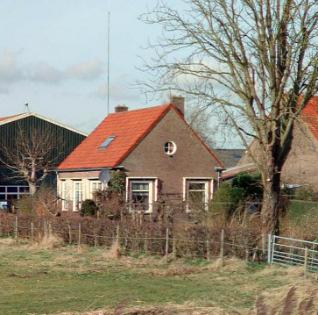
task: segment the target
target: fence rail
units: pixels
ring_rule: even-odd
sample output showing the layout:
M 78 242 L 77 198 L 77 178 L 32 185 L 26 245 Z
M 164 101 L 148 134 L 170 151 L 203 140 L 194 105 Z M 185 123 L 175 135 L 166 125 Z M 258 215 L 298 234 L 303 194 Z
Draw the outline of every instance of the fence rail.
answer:
M 8 236 L 16 238 L 25 238 L 36 241 L 50 234 L 55 235 L 63 239 L 66 244 L 98 246 L 111 247 L 115 240 L 119 242 L 123 253 L 146 253 L 164 256 L 171 255 L 178 257 L 186 257 L 201 258 L 209 260 L 215 257 L 236 256 L 247 260 L 262 261 L 266 258 L 266 243 L 260 245 L 261 239 L 257 240 L 256 234 L 243 228 L 233 228 L 214 226 L 208 226 L 194 222 L 182 222 L 181 226 L 165 222 L 154 223 L 131 218 L 123 221 L 114 221 L 103 219 L 82 218 L 78 216 L 71 218 L 64 217 L 42 218 L 27 216 L 19 216 L 8 214 L 0 215 L 0 236 Z
M 297 239 L 278 236 L 274 235 L 274 236 L 269 235 L 268 260 L 269 263 L 275 263 L 283 265 L 294 266 L 303 266 L 305 271 L 318 272 L 318 242 Z

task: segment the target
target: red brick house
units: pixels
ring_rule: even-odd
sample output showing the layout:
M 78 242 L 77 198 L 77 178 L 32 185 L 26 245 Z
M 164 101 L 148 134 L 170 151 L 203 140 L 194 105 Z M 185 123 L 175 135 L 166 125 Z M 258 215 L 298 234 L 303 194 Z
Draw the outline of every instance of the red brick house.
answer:
M 214 167 L 223 167 L 221 163 L 209 148 L 191 128 L 184 119 L 184 99 L 180 97 L 173 97 L 171 103 L 142 109 L 128 111 L 128 107 L 118 106 L 115 111 L 106 117 L 101 123 L 58 167 L 58 191 L 63 201 L 62 210 L 78 210 L 83 200 L 92 198 L 94 191 L 102 187 L 100 179 L 101 172 L 106 169 L 110 170 L 123 169 L 126 173 L 126 198 L 129 203 L 142 202 L 145 213 L 150 213 L 154 211 L 153 204 L 161 198 L 187 200 L 193 195 L 199 196 L 202 201 L 206 203 L 212 198 L 216 176 Z
M 289 187 L 293 187 L 304 186 L 311 187 L 314 191 L 318 192 L 318 169 L 316 166 L 318 154 L 318 96 L 314 96 L 307 104 L 303 110 L 299 118 L 295 124 L 293 132 L 293 138 L 290 152 L 283 167 L 281 176 L 283 184 Z M 252 160 L 247 150 L 236 167 L 223 172 L 223 178 L 226 179 L 230 178 L 241 172 L 252 171 L 257 169 L 253 166 Z M 256 143 L 252 143 L 248 149 L 255 153 L 257 149 Z

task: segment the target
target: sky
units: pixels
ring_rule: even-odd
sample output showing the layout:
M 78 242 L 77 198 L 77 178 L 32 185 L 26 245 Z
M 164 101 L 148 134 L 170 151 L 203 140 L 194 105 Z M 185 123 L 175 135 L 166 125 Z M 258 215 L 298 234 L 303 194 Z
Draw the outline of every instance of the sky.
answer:
M 146 74 L 137 69 L 142 63 L 140 58 L 151 57 L 151 52 L 145 49 L 147 42 L 159 34 L 159 30 L 140 21 L 138 17 L 156 4 L 156 0 L 0 0 L 0 116 L 5 116 L 25 111 L 24 103 L 28 103 L 30 110 L 59 121 L 86 132 L 90 131 L 107 115 L 107 11 L 111 12 L 110 61 L 110 112 L 118 104 L 126 104 L 130 109 L 156 105 L 150 104 L 135 83 L 145 78 Z M 159 103 L 166 101 L 158 99 Z

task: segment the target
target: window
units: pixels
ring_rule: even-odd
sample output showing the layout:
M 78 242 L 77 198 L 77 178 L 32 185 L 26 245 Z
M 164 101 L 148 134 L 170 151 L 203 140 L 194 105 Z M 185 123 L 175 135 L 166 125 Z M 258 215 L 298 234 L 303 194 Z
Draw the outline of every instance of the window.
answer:
M 176 144 L 172 141 L 167 141 L 169 142 L 166 142 L 164 146 L 164 150 L 165 154 L 169 155 L 170 156 L 175 154 L 177 149 L 177 148 Z
M 203 208 L 207 209 L 207 205 L 209 200 L 209 195 L 211 180 L 207 179 L 193 179 L 189 178 L 191 179 L 186 179 L 185 186 L 184 196 L 186 201 L 186 205 L 187 211 L 198 209 L 199 210 Z
M 77 211 L 80 210 L 81 205 L 82 201 L 82 182 L 80 181 L 75 181 L 74 184 L 74 200 L 73 211 Z
M 153 209 L 153 201 L 155 201 L 154 186 L 155 188 L 155 180 L 139 179 L 129 179 L 129 202 L 131 211 L 141 211 L 145 213 L 151 213 Z
M 116 136 L 112 135 L 108 137 L 107 138 L 100 146 L 100 148 L 105 149 L 106 149 L 115 138 L 115 137 Z
M 62 205 L 62 209 L 63 211 L 67 210 L 67 184 L 65 180 L 64 180 L 62 181 L 61 182 L 61 193 Z
M 93 196 L 95 192 L 101 190 L 102 188 L 102 183 L 100 181 L 96 180 L 91 180 L 90 183 L 90 189 L 92 197 L 95 197 Z

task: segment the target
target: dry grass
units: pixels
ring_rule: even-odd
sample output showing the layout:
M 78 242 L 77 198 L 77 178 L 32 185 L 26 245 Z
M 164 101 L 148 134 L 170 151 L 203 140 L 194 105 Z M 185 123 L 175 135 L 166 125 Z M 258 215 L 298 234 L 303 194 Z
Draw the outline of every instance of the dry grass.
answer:
M 46 250 L 58 248 L 64 246 L 64 242 L 63 239 L 53 234 L 49 234 L 51 235 L 44 236 L 41 238 L 40 238 L 38 242 L 31 243 L 30 247 L 32 248 L 30 249 L 46 249 Z
M 247 314 L 256 302 L 256 307 L 262 307 L 272 311 L 272 294 L 277 298 L 275 307 L 284 303 L 284 297 L 292 295 L 297 301 L 292 303 L 300 310 L 304 307 L 309 310 L 311 297 L 316 297 L 314 290 L 317 281 L 314 275 L 309 275 L 305 280 L 302 268 L 284 268 L 277 266 L 265 267 L 264 265 L 250 264 L 235 258 L 226 258 L 223 265 L 220 260 L 211 261 L 182 259 L 164 259 L 152 256 L 135 257 L 123 256 L 119 259 L 111 255 L 105 256 L 105 248 L 82 247 L 80 254 L 75 246 L 58 247 L 53 249 L 31 248 L 28 243 L 21 244 L 14 241 L 1 239 L 0 244 L 0 280 L 3 290 L 0 291 L 0 303 L 1 315 L 25 314 L 58 314 L 67 311 L 71 314 L 106 314 L 121 315 L 153 314 L 168 315 L 195 314 L 199 315 L 210 314 Z M 295 293 L 289 291 L 291 287 L 296 287 Z M 273 313 L 258 313 L 267 315 Z

